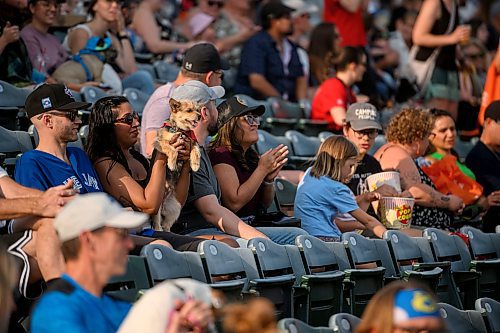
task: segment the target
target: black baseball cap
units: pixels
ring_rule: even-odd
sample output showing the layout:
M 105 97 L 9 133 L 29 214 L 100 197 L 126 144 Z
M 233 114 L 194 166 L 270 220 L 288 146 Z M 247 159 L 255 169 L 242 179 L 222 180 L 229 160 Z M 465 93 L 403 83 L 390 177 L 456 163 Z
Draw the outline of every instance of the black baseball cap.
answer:
M 277 19 L 290 15 L 294 10 L 294 9 L 285 5 L 279 1 L 270 1 L 262 7 L 261 12 L 261 18 L 262 22 L 266 22 L 271 19 Z
M 489 118 L 494 120 L 498 122 L 500 119 L 500 99 L 489 104 L 485 111 L 484 118 L 485 119 Z
M 219 69 L 225 70 L 229 69 L 229 65 L 225 60 L 221 58 L 219 53 L 213 44 L 207 43 L 200 43 L 193 46 L 186 51 L 184 57 L 182 64 L 182 68 L 188 71 L 195 73 L 207 73 L 211 71 L 221 70 Z
M 249 113 L 260 116 L 264 114 L 265 110 L 265 106 L 261 104 L 250 106 L 248 104 L 242 97 L 236 95 L 229 98 L 224 101 L 217 106 L 218 114 L 218 124 L 219 128 L 221 127 L 234 117 L 238 117 Z
M 76 101 L 73 96 L 71 90 L 62 84 L 42 84 L 29 94 L 25 103 L 25 109 L 29 118 L 54 110 L 59 110 L 64 111 L 85 109 L 92 105 L 91 103 L 79 102 Z

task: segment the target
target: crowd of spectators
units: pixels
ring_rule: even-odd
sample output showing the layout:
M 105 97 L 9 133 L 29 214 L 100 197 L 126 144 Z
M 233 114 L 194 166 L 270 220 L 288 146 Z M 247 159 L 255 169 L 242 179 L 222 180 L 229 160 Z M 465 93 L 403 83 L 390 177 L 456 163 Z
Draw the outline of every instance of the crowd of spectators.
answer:
M 232 247 L 246 246 L 248 240 L 260 236 L 282 245 L 294 244 L 296 237 L 308 233 L 327 242 L 338 242 L 344 232 L 357 230 L 370 237 L 382 237 L 385 229 L 371 203 L 385 197 L 412 197 L 415 201 L 412 224 L 418 236 L 426 226 L 449 230 L 456 219 L 475 208 L 485 231 L 492 231 L 499 223 L 500 189 L 500 100 L 479 108 L 489 66 L 498 76 L 500 72 L 500 1 L 472 1 L 464 8 L 458 0 L 369 1 L 365 0 L 284 1 L 216 0 L 183 1 L 133 0 L 122 3 L 116 0 L 68 1 L 45 0 L 0 0 L 0 80 L 29 91 L 24 107 L 38 138 L 37 147 L 18 158 L 12 180 L 0 166 L 0 219 L 0 245 L 8 247 L 0 253 L 0 283 L 16 286 L 17 311 L 10 330 L 15 331 L 18 317 L 27 315 L 32 298 L 40 298 L 31 315 L 32 332 L 55 332 L 63 330 L 106 332 L 133 330 L 134 318 L 144 305 L 119 302 L 102 292 L 110 278 L 124 273 L 129 252 L 137 255 L 144 245 L 155 243 L 181 251 L 195 251 L 204 239 L 218 240 Z M 302 227 L 253 227 L 252 222 L 274 202 L 274 179 L 284 176 L 290 148 L 282 144 L 259 155 L 253 147 L 259 139 L 258 127 L 266 110 L 262 103 L 270 97 L 298 104 L 306 117 L 326 123 L 333 135 L 322 143 L 309 169 L 292 172 L 298 183 L 294 215 L 302 220 Z M 188 297 L 191 284 L 181 287 L 165 282 L 144 295 L 144 304 L 180 287 L 183 300 L 173 304 L 163 329 L 168 332 L 213 330 L 214 318 L 204 297 Z M 157 132 L 174 111 L 171 103 L 194 103 L 198 119 L 192 123 L 192 139 L 178 134 L 168 143 L 178 156 L 177 171 L 167 168 L 167 156 L 157 148 Z M 456 193 L 442 193 L 425 170 L 450 155 L 460 171 L 483 188 L 471 203 Z M 389 298 L 391 305 L 405 309 L 413 296 L 433 298 L 418 286 L 393 286 L 372 299 L 375 305 Z M 401 190 L 385 185 L 370 193 L 364 184 L 367 177 L 385 170 L 400 172 Z M 142 66 L 164 61 L 179 71 L 173 82 L 159 82 Z M 125 88 L 135 88 L 150 96 L 140 116 L 122 93 Z M 109 94 L 92 105 L 73 98 L 85 86 L 101 87 Z M 248 320 L 237 305 L 226 312 L 224 331 L 237 332 L 238 323 Z M 77 140 L 82 121 L 81 110 L 90 110 L 89 129 L 85 150 L 68 145 Z M 411 63 L 434 57 L 434 66 L 422 85 Z M 0 329 L 14 306 L 0 284 Z M 376 305 L 368 306 L 361 331 L 383 331 L 374 320 Z M 443 323 L 433 311 L 416 316 L 426 318 L 424 329 L 441 329 Z M 458 140 L 477 140 L 466 159 L 453 149 Z M 200 167 L 194 172 L 187 161 L 194 146 L 201 148 Z M 276 321 L 271 317 L 253 323 L 273 333 Z M 412 327 L 413 322 L 393 316 L 391 326 Z M 3 268 L 13 257 L 20 260 L 20 270 Z M 248 307 L 267 309 L 270 305 L 258 299 Z M 385 135 L 386 143 L 373 148 L 378 135 Z M 247 96 L 257 100 L 257 106 L 247 104 Z

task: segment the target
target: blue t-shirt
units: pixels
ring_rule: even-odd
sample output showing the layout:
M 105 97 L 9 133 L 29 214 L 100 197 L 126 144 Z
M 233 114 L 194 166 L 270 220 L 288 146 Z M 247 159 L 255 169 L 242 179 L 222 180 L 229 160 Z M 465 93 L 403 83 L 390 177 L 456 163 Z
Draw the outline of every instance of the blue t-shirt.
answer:
M 37 150 L 32 150 L 23 154 L 16 164 L 14 178 L 18 183 L 27 187 L 34 188 L 44 191 L 51 187 L 66 184 L 71 178 L 74 182 L 74 188 L 80 191 L 80 193 L 101 192 L 103 191 L 98 177 L 93 167 L 91 162 L 83 150 L 76 147 L 67 147 L 67 156 L 71 165 L 51 154 Z
M 115 299 L 103 294 L 101 297 L 97 297 L 83 289 L 76 281 L 64 274 L 61 278 L 51 283 L 49 289 L 43 295 L 36 305 L 32 313 L 31 318 L 30 332 L 35 333 L 53 333 L 64 332 L 81 333 L 85 332 L 100 333 L 105 333 L 116 332 L 128 313 L 132 305 L 129 303 Z
M 270 84 L 283 96 L 287 95 L 289 101 L 296 101 L 296 78 L 304 76 L 303 69 L 297 50 L 297 46 L 288 40 L 285 41 L 287 49 L 289 49 L 289 59 L 288 66 L 285 66 L 275 42 L 269 34 L 265 31 L 261 31 L 249 39 L 245 44 L 241 53 L 241 61 L 238 70 L 237 80 L 234 89 L 235 93 L 245 94 L 258 99 L 266 99 L 250 86 L 249 74 L 262 74 Z
M 311 168 L 309 168 L 298 186 L 295 201 L 295 217 L 300 218 L 303 229 L 313 236 L 334 237 L 341 237 L 341 232 L 333 221 L 339 213 L 343 214 L 351 212 L 359 208 L 355 200 L 355 197 L 351 190 L 345 185 L 328 177 L 323 176 L 318 179 L 310 175 Z

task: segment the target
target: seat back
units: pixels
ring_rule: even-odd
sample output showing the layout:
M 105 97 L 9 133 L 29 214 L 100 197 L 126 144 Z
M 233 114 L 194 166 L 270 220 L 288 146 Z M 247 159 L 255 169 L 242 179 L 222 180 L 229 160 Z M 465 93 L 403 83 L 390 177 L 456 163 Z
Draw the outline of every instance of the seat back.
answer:
M 236 250 L 221 242 L 212 240 L 208 240 L 199 244 L 198 251 L 202 261 L 207 281 L 210 283 L 217 283 L 221 277 L 227 280 L 247 280 L 246 267 L 241 258 Z
M 449 332 L 458 333 L 485 333 L 487 332 L 485 324 L 479 311 L 471 310 L 460 310 L 448 304 L 444 303 L 438 303 L 438 307 L 440 308 L 440 313 L 446 324 Z
M 260 278 L 273 277 L 277 276 L 292 275 L 294 274 L 292 264 L 285 247 L 277 244 L 267 239 L 259 238 L 255 238 L 250 240 L 249 241 L 247 247 L 251 249 L 256 259 L 257 267 L 259 272 Z
M 23 108 L 25 104 L 26 99 L 30 92 L 30 90 L 28 89 L 19 88 L 9 83 L 0 80 L 0 108 L 9 107 L 19 108 Z
M 335 135 L 335 134 L 329 131 L 323 131 L 318 134 L 318 138 L 320 139 L 320 142 L 324 142 L 327 138 L 333 135 Z
M 445 231 L 434 228 L 428 228 L 424 230 L 424 237 L 427 237 L 431 242 L 437 261 L 449 261 L 453 264 L 451 267 L 452 271 L 468 271 L 470 266 L 471 256 L 465 243 L 458 235 L 448 235 Z
M 490 298 L 481 298 L 476 300 L 475 307 L 476 310 L 483 314 L 485 318 L 486 324 L 487 324 L 488 332 L 500 332 L 500 302 L 494 300 Z
M 292 318 L 283 318 L 278 323 L 278 327 L 282 332 L 291 333 L 330 333 L 333 331 L 329 328 L 325 327 L 314 327 L 310 326 L 302 321 L 298 319 Z
M 277 198 L 280 208 L 293 207 L 294 205 L 295 197 L 297 190 L 297 185 L 294 184 L 284 179 L 276 178 L 274 186 Z
M 294 151 L 294 156 L 309 157 L 314 157 L 319 149 L 321 142 L 318 137 L 309 137 L 297 131 L 293 130 L 285 131 L 285 136 L 289 139 L 292 144 Z
M 161 80 L 167 82 L 171 82 L 175 81 L 177 77 L 180 70 L 180 67 L 170 64 L 164 61 L 159 60 L 155 62 L 154 61 L 153 67 L 154 66 L 156 72 L 156 76 Z
M 289 139 L 285 137 L 281 136 L 275 136 L 266 131 L 258 129 L 258 140 L 256 144 L 256 149 L 259 154 L 263 154 L 270 149 L 275 149 L 278 145 L 283 144 L 287 146 L 289 150 L 289 155 L 293 155 L 293 150 L 292 145 Z
M 86 102 L 94 104 L 95 102 L 101 98 L 108 96 L 106 92 L 103 90 L 96 87 L 90 86 L 84 86 L 80 91 L 85 101 Z
M 153 284 L 149 270 L 146 262 L 146 258 L 139 256 L 135 256 L 129 255 L 127 267 L 125 274 L 118 276 L 112 278 L 104 289 L 104 292 L 110 295 L 128 302 L 134 302 L 138 297 L 141 291 L 151 288 Z
M 296 238 L 295 243 L 300 251 L 307 274 L 327 273 L 340 270 L 336 255 L 333 252 L 324 242 L 317 238 L 309 235 L 301 235 Z
M 197 253 L 189 252 L 179 252 L 173 249 L 157 244 L 148 244 L 141 249 L 141 256 L 145 257 L 150 270 L 151 275 L 154 285 L 167 279 L 186 278 L 191 278 L 203 282 L 207 282 L 200 257 Z
M 329 326 L 334 332 L 343 333 L 354 333 L 356 328 L 360 322 L 360 318 L 348 313 L 341 313 L 333 315 L 330 319 Z
M 384 238 L 388 241 L 391 252 L 395 263 L 395 267 L 401 271 L 408 270 L 412 270 L 412 263 L 435 262 L 432 256 L 432 252 L 427 252 L 429 251 L 422 252 L 416 237 L 411 237 L 397 230 L 389 230 L 384 234 Z M 424 242 L 420 243 L 422 247 L 427 246 L 428 250 L 430 251 L 430 244 L 423 238 Z
M 500 258 L 500 234 L 485 233 L 478 229 L 468 226 L 464 226 L 466 227 L 461 228 L 461 232 L 467 235 L 469 239 L 470 248 L 471 248 L 473 257 L 476 259 L 496 259 Z
M 135 88 L 126 88 L 123 93 L 123 95 L 127 98 L 133 109 L 136 112 L 140 115 L 142 115 L 145 106 L 150 96 L 147 94 Z
M 353 266 L 372 263 L 377 265 L 377 267 L 385 267 L 385 278 L 395 278 L 397 275 L 396 269 L 392 260 L 387 242 L 385 240 L 375 239 L 369 239 L 354 232 L 349 232 L 342 235 L 342 240 L 344 244 L 349 250 L 349 251 Z
M 26 132 L 22 131 L 12 131 L 0 126 L 0 153 L 5 154 L 5 159 L 3 162 L 8 173 L 11 175 L 13 174 L 18 155 L 33 149 L 33 147 L 30 135 Z
M 298 119 L 304 117 L 304 113 L 302 109 L 298 103 L 294 103 L 286 101 L 280 98 L 272 97 L 267 100 L 270 102 L 273 112 L 275 118 L 290 119 Z

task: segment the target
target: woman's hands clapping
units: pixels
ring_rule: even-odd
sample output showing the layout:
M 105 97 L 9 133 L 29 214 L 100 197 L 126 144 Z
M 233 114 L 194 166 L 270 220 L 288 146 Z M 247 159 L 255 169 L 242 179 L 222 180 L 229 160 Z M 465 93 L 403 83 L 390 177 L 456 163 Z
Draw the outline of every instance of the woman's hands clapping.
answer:
M 275 148 L 269 150 L 260 156 L 258 167 L 264 170 L 267 174 L 264 180 L 270 182 L 275 179 L 279 172 L 288 160 L 287 156 L 289 152 L 287 146 L 280 144 Z

